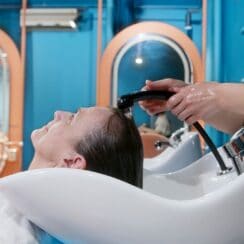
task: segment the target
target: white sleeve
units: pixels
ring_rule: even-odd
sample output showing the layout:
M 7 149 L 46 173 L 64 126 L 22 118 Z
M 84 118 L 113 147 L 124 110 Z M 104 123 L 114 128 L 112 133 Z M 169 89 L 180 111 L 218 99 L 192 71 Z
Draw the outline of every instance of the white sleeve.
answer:
M 29 221 L 9 204 L 9 203 L 0 193 L 0 243 L 17 244 L 15 243 L 22 244 L 34 244 L 38 243 L 35 233 Z

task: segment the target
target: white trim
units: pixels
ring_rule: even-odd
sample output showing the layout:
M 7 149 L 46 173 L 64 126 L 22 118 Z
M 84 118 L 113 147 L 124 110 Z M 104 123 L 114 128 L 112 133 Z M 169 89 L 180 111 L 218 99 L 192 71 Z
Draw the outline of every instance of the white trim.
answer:
M 4 132 L 6 135 L 8 132 L 9 128 L 10 104 L 10 93 L 9 74 L 7 58 L 7 54 L 1 49 L 0 50 L 0 65 L 2 70 L 0 78 L 0 87 L 1 85 L 0 93 L 1 91 L 0 100 L 1 100 L 0 103 L 1 108 L 0 111 L 2 114 L 0 114 L 0 131 Z

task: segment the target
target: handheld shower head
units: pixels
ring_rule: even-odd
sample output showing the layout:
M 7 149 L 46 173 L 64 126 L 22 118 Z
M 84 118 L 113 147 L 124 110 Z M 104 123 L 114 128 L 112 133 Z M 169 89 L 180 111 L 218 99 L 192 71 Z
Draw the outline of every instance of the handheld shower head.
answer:
M 171 96 L 175 94 L 175 93 L 167 91 L 153 90 L 149 91 L 141 91 L 128 94 L 122 96 L 118 99 L 117 103 L 117 107 L 121 110 L 126 114 L 130 113 L 130 116 L 132 116 L 131 111 L 131 109 L 135 102 L 152 99 L 157 100 L 157 99 L 162 100 L 168 100 Z M 223 160 L 216 147 L 206 132 L 201 125 L 197 122 L 196 121 L 193 125 L 198 131 L 203 138 L 215 157 L 218 163 L 221 170 L 220 174 L 224 174 L 230 171 L 232 169 L 227 167 L 226 166 Z
M 134 105 L 134 103 L 139 101 L 151 99 L 167 100 L 175 93 L 167 91 L 152 90 L 150 91 L 141 91 L 128 94 L 122 96 L 118 99 L 117 103 L 117 107 L 122 110 L 126 110 Z

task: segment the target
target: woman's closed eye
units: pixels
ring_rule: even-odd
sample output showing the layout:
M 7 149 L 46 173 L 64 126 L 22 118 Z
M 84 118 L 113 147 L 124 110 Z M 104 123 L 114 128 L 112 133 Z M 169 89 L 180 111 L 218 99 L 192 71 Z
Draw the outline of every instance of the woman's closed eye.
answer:
M 70 113 L 68 120 L 67 118 L 67 123 L 70 124 L 74 118 L 75 114 L 73 112 L 71 115 Z
M 76 119 L 82 111 L 83 109 L 82 108 L 78 108 L 76 112 L 74 113 L 73 114 L 73 119 L 71 120 L 76 120 Z

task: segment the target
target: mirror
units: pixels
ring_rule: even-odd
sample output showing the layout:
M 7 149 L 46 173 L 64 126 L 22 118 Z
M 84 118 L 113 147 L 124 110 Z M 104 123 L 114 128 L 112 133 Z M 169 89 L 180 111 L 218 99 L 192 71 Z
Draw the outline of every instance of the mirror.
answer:
M 155 34 L 145 33 L 147 34 L 140 34 L 132 39 L 128 40 L 126 44 L 122 47 L 115 57 L 112 72 L 112 102 L 113 106 L 116 106 L 116 102 L 118 97 L 141 89 L 145 84 L 145 80 L 159 80 L 165 78 L 173 78 L 183 80 L 187 83 L 192 83 L 192 68 L 191 63 L 184 51 L 176 42 L 166 37 Z M 140 126 L 143 124 L 147 127 L 154 128 L 160 123 L 164 123 L 168 121 L 168 132 L 163 129 L 166 125 L 162 125 L 162 129 L 161 133 L 168 136 L 178 129 L 186 125 L 169 112 L 164 113 L 164 119 L 160 120 L 157 116 L 150 116 L 136 104 L 133 108 L 133 114 L 137 125 Z M 157 126 L 158 131 L 161 126 Z
M 0 29 L 0 177 L 1 177 L 17 172 L 21 170 L 22 150 L 22 142 L 23 116 L 23 98 L 24 82 L 21 69 L 21 62 L 19 52 L 14 42 L 5 32 Z
M 10 87 L 9 82 L 9 77 L 8 64 L 7 55 L 1 48 L 0 51 L 0 131 L 4 133 L 5 135 L 8 133 L 9 127 L 9 98 L 10 100 L 9 91 Z
M 193 42 L 187 35 L 177 28 L 169 24 L 157 22 L 146 22 L 146 21 L 129 26 L 117 34 L 109 43 L 103 54 L 100 66 L 99 78 L 97 86 L 97 105 L 102 106 L 116 106 L 118 96 L 141 89 L 145 84 L 145 80 L 149 79 L 153 80 L 157 80 L 165 78 L 174 78 L 183 80 L 187 83 L 192 83 L 203 80 L 203 67 L 201 57 L 196 46 Z M 168 133 L 161 134 L 168 136 L 181 127 L 187 127 L 187 125 L 180 121 L 170 113 L 164 113 L 159 116 L 150 117 L 137 106 L 133 107 L 133 115 L 138 126 L 145 123 L 149 128 L 145 127 L 139 129 L 146 130 L 160 126 Z M 161 124 L 168 125 L 169 129 Z

